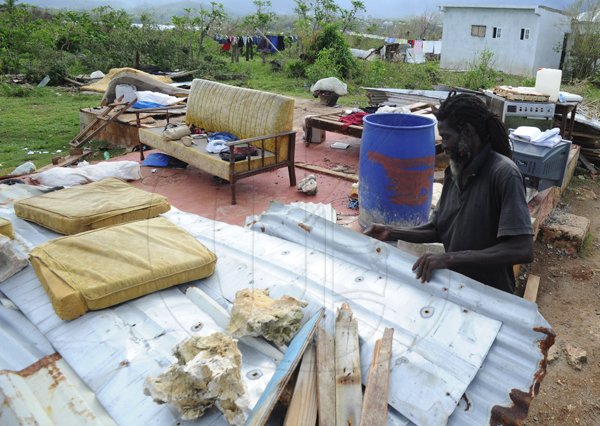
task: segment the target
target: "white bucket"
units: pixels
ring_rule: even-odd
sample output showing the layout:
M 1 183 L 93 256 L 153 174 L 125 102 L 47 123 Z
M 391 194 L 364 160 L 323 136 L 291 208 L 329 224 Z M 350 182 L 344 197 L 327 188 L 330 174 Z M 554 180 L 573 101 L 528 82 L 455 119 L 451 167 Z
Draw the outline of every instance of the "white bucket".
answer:
M 554 102 L 558 100 L 560 89 L 562 74 L 562 70 L 545 68 L 542 68 L 537 71 L 536 77 L 535 90 L 543 94 L 549 95 L 549 101 Z

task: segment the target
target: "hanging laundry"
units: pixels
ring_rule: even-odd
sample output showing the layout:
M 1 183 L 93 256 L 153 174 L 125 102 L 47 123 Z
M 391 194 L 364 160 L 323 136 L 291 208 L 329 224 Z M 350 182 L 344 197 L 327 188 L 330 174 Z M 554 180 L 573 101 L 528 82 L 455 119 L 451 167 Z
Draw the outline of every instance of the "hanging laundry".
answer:
M 434 41 L 423 41 L 423 53 L 429 54 L 433 54 L 434 52 Z
M 420 54 L 424 53 L 423 50 L 423 41 L 421 40 L 415 40 L 413 46 L 415 54 Z
M 269 45 L 269 51 L 270 53 L 274 53 L 276 51 L 275 46 L 277 46 L 277 42 L 278 36 L 276 35 L 267 35 L 267 37 L 271 43 L 267 45 Z
M 278 51 L 282 51 L 285 50 L 285 46 L 284 37 L 283 35 L 278 35 L 277 37 L 277 41 L 275 45 Z

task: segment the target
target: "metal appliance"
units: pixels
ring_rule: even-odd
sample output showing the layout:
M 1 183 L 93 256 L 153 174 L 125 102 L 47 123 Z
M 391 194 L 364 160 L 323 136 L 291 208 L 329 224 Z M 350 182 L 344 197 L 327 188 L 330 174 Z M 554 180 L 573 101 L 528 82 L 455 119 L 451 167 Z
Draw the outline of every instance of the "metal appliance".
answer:
M 531 126 L 536 127 L 543 131 L 552 128 L 555 114 L 555 103 L 549 102 L 512 101 L 491 93 L 486 93 L 486 101 L 489 109 L 500 117 L 504 123 L 507 129 L 522 126 Z

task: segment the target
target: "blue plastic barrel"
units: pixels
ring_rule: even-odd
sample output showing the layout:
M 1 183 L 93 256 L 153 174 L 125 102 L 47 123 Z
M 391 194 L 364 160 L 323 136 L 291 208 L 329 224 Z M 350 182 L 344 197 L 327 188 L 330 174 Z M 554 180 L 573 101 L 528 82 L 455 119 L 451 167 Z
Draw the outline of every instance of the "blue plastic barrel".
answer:
M 380 223 L 396 226 L 414 226 L 427 222 L 431 206 L 435 155 L 435 138 L 434 134 L 435 122 L 432 118 L 409 114 L 382 113 L 364 116 L 364 127 L 360 149 L 359 180 L 359 224 L 364 228 L 373 223 Z

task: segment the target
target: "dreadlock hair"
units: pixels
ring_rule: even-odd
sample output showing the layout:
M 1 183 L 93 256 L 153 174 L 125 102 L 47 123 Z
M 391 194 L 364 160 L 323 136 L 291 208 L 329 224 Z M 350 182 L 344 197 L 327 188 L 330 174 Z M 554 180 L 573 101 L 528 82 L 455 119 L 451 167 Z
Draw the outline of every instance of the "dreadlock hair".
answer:
M 471 124 L 476 131 L 483 143 L 490 143 L 493 150 L 509 158 L 512 158 L 512 152 L 506 129 L 503 123 L 497 115 L 491 112 L 480 98 L 474 95 L 468 94 L 457 94 L 452 90 L 445 101 L 441 103 L 440 107 L 435 114 L 438 121 L 444 121 L 458 130 L 462 129 L 467 123 Z

